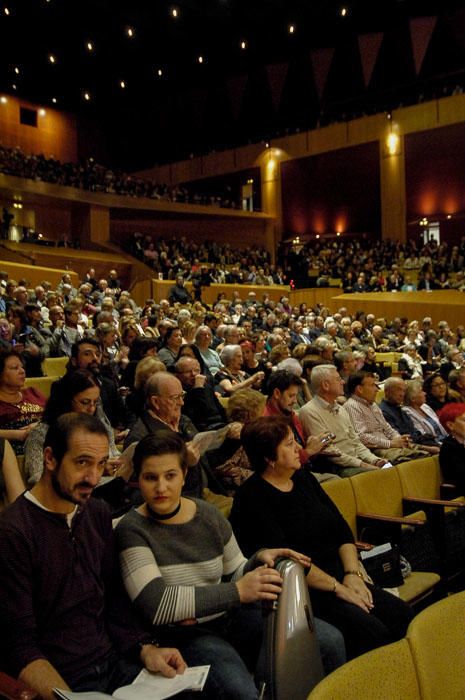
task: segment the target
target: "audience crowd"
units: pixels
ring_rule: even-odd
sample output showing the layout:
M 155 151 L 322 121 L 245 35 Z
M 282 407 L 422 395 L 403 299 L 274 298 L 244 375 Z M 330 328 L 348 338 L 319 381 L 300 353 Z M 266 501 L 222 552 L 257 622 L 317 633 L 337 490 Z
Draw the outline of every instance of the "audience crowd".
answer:
M 10 148 L 0 145 L 0 172 L 9 175 L 97 192 L 135 197 L 145 197 L 158 200 L 234 208 L 240 206 L 231 197 L 195 192 L 191 192 L 188 188 L 157 183 L 151 179 L 134 176 L 117 169 L 98 164 L 92 157 L 80 164 L 71 162 L 63 163 L 53 157 L 48 158 L 41 154 L 24 154 L 20 147 Z
M 463 454 L 465 434 L 465 325 L 451 328 L 446 319 L 436 324 L 431 319 L 377 318 L 367 310 L 350 314 L 345 306 L 332 313 L 324 306 L 291 305 L 285 294 L 275 303 L 266 292 L 241 294 L 240 287 L 210 306 L 186 291 L 185 281 L 227 266 L 251 284 L 250 274 L 278 275 L 261 250 L 234 252 L 227 246 L 197 246 L 183 240 L 151 244 L 164 273 L 174 281 L 165 300 L 148 299 L 141 308 L 123 288 L 115 269 L 99 280 L 91 267 L 76 289 L 66 272 L 56 290 L 46 281 L 30 290 L 27 280 L 12 280 L 0 272 L 0 434 L 4 499 L 14 503 L 0 518 L 4 546 L 0 547 L 1 590 L 0 621 L 14 631 L 5 666 L 51 698 L 50 683 L 110 692 L 136 674 L 134 662 L 169 675 L 182 672 L 185 664 L 212 663 L 206 697 L 257 697 L 251 677 L 260 645 L 261 622 L 253 612 L 253 603 L 276 598 L 282 581 L 273 567 L 276 556 L 291 556 L 304 565 L 315 605 L 316 629 L 326 674 L 351 657 L 404 636 L 412 612 L 405 603 L 362 579 L 351 531 L 319 484 L 448 450 L 449 481 L 465 484 Z M 370 281 L 384 265 L 388 283 L 395 276 L 402 254 L 404 271 L 416 251 L 386 243 L 368 246 L 348 242 L 306 251 L 306 264 L 347 280 L 350 266 Z M 109 565 L 110 530 L 100 502 L 105 500 L 115 518 L 124 516 L 116 531 L 126 595 L 121 623 L 104 642 L 98 622 L 103 609 L 102 590 L 110 586 L 107 568 L 87 588 L 86 567 L 99 572 L 98 556 Z M 88 649 L 96 655 L 86 661 L 69 639 L 58 647 L 54 635 L 62 615 L 78 628 L 77 646 L 88 623 L 79 606 L 81 577 L 95 613 Z M 464 247 L 452 251 L 430 244 L 420 251 L 415 265 L 425 274 L 460 273 Z M 72 586 L 62 567 L 76 568 L 64 539 L 54 555 L 52 538 L 61 536 L 65 515 L 83 548 L 93 550 Z M 66 373 L 53 383 L 48 401 L 29 379 L 41 376 L 43 360 L 64 357 Z M 113 678 L 116 638 L 120 655 L 139 642 L 141 651 L 123 677 Z M 28 566 L 50 579 L 28 592 L 24 583 Z M 105 679 L 88 675 L 100 657 L 105 658 Z M 71 459 L 89 474 L 72 483 Z M 14 456 L 23 458 L 27 495 Z M 34 542 L 34 564 L 26 556 L 28 537 Z M 136 235 L 133 242 L 144 257 L 144 236 Z M 231 497 L 235 497 L 231 524 L 220 514 L 231 509 Z M 139 617 L 129 625 L 129 598 Z M 41 674 L 36 662 L 48 659 L 51 665 Z M 326 538 L 315 536 L 320 523 L 326 523 Z M 234 664 L 234 674 L 224 674 L 226 659 Z M 75 455 L 89 444 L 85 457 Z M 89 547 L 94 535 L 99 546 Z

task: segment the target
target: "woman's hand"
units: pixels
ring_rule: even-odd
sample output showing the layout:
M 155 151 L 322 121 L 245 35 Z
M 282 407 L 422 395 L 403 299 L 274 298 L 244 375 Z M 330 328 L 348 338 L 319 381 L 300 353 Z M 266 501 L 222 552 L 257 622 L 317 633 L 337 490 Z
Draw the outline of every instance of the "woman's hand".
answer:
M 24 442 L 33 428 L 38 424 L 38 422 L 34 422 L 20 429 L 14 429 L 7 432 L 11 435 L 6 439 L 17 441 Z
M 373 599 L 372 594 L 370 590 L 362 578 L 357 575 L 353 574 L 346 574 L 344 577 L 344 582 L 343 584 L 359 595 L 369 605 L 373 606 Z
M 260 600 L 276 600 L 281 591 L 282 579 L 277 571 L 265 565 L 257 568 L 246 574 L 240 579 L 236 583 L 241 603 L 251 603 Z
M 311 566 L 311 558 L 303 554 L 288 548 L 275 548 L 273 549 L 264 549 L 257 552 L 256 558 L 268 566 L 273 568 L 275 564 L 275 560 L 280 557 L 289 558 L 307 568 Z
M 351 588 L 344 584 L 337 583 L 336 589 L 334 593 L 340 599 L 353 604 L 357 606 L 363 610 L 368 613 L 374 608 L 373 603 L 368 603 L 365 598 Z
M 310 457 L 319 453 L 331 444 L 332 441 L 325 441 L 325 438 L 330 434 L 326 431 L 317 435 L 310 435 L 307 440 L 305 450 Z

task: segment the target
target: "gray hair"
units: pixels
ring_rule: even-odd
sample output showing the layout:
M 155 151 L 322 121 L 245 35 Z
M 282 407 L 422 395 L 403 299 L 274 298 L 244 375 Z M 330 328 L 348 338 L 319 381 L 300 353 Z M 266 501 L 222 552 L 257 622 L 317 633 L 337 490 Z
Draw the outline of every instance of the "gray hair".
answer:
M 391 389 L 392 389 L 401 382 L 405 382 L 404 381 L 401 377 L 390 377 L 385 380 L 384 385 L 384 392 L 386 397 L 388 397 L 391 393 Z
M 310 380 L 311 386 L 311 391 L 313 395 L 317 394 L 320 390 L 322 382 L 328 379 L 329 372 L 337 371 L 335 365 L 331 364 L 324 364 L 315 366 L 312 371 Z
M 408 406 L 411 405 L 412 397 L 420 391 L 422 390 L 422 382 L 419 380 L 411 380 L 406 383 L 407 385 L 405 394 L 404 399 L 404 405 Z
M 220 360 L 226 367 L 231 360 L 233 356 L 237 351 L 237 350 L 241 351 L 241 347 L 236 344 L 232 344 L 224 347 L 220 354 Z
M 300 377 L 303 371 L 302 367 L 300 363 L 297 359 L 289 357 L 279 362 L 276 367 L 276 370 L 285 370 L 296 376 Z

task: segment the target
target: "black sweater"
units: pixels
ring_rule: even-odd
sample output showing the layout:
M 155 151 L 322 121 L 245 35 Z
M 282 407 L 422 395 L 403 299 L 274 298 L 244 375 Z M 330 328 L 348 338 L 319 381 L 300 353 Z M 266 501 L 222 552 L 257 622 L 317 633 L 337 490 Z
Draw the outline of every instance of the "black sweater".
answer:
M 247 557 L 264 547 L 289 547 L 310 556 L 315 564 L 339 580 L 343 579 L 343 568 L 338 551 L 341 545 L 355 542 L 350 528 L 331 500 L 325 493 L 315 478 L 309 473 L 301 469 L 293 476 L 294 488 L 289 492 L 282 492 L 256 474 L 252 475 L 238 490 L 235 496 L 230 519 L 240 547 Z

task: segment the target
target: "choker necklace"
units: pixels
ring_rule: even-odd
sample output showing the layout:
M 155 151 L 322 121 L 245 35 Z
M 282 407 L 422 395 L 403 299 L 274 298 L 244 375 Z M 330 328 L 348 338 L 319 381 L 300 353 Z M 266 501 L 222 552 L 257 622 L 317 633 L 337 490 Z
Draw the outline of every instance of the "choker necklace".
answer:
M 162 521 L 167 520 L 177 515 L 180 510 L 181 506 L 181 499 L 178 504 L 174 510 L 169 513 L 163 514 L 159 514 L 155 512 L 146 504 L 146 509 L 149 516 L 153 519 L 157 521 Z

